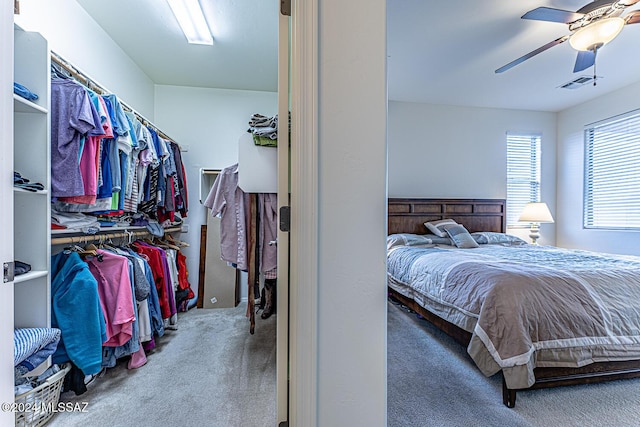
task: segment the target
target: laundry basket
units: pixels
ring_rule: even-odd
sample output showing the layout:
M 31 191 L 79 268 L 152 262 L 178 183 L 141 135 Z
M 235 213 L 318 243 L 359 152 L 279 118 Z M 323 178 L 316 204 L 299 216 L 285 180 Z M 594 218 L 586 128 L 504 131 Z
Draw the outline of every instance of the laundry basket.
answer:
M 59 401 L 60 394 L 63 386 L 65 376 L 72 368 L 68 365 L 56 373 L 47 378 L 45 382 L 30 391 L 15 396 L 16 409 L 15 422 L 15 427 L 37 427 L 45 425 L 54 414 Z

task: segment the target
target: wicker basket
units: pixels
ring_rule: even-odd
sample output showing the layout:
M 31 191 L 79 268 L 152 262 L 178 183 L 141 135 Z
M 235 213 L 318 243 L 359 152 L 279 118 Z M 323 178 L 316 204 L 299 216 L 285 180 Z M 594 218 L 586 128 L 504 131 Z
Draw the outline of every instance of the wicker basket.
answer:
M 15 396 L 16 409 L 15 424 L 16 427 L 35 427 L 44 426 L 56 412 L 55 409 L 58 403 L 65 377 L 71 368 L 67 365 L 58 372 L 52 375 L 43 383 L 37 387 L 25 393 Z

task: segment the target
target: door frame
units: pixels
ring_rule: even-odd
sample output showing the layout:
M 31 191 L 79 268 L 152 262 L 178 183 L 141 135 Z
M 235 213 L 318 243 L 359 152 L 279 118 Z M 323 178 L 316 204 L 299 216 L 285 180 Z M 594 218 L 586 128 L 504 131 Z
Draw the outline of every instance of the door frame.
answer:
M 10 178 L 13 168 L 13 94 L 10 88 L 14 77 L 14 37 L 13 2 L 5 1 L 0 8 L 0 147 L 0 168 L 3 177 L 0 186 L 0 200 L 4 201 L 0 212 L 0 221 L 3 225 L 3 238 L 0 247 L 0 260 L 3 264 L 14 260 L 13 242 L 14 238 L 13 229 L 14 202 L 13 183 Z M 0 284 L 0 342 L 4 345 L 0 346 L 0 402 L 9 403 L 14 401 L 13 337 L 14 317 L 14 286 L 13 281 L 5 283 L 3 280 Z M 11 411 L 0 411 L 0 425 L 13 425 L 15 418 L 15 413 Z

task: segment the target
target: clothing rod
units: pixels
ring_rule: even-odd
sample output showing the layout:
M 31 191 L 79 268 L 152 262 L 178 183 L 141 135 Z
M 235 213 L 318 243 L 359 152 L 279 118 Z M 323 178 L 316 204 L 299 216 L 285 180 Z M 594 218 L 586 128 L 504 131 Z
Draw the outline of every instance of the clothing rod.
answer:
M 145 236 L 149 236 L 152 234 L 147 230 L 126 231 L 114 233 L 107 233 L 66 237 L 51 238 L 51 245 L 58 245 L 78 243 L 88 243 L 112 239 L 135 237 Z M 170 233 L 180 231 L 181 227 L 165 228 L 164 233 Z
M 74 79 L 89 89 L 101 95 L 112 93 L 104 88 L 64 59 L 58 54 L 52 51 L 51 52 L 51 60 L 68 72 L 69 72 Z M 168 136 L 156 126 L 123 101 L 119 99 L 119 101 L 123 109 L 130 112 L 135 115 L 138 120 L 144 125 L 153 128 L 158 134 L 161 137 L 176 143 L 174 139 Z

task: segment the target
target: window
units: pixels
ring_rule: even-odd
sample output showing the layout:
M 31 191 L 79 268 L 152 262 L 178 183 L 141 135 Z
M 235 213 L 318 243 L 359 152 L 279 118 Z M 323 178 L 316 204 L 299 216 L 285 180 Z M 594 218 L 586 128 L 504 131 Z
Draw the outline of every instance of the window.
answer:
M 525 134 L 507 133 L 507 227 L 526 227 L 530 225 L 517 222 L 520 214 L 527 203 L 540 201 L 541 141 L 541 134 Z
M 618 229 L 640 229 L 640 109 L 623 115 L 614 117 L 585 127 L 585 164 L 583 224 L 585 228 Z

